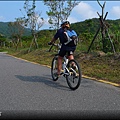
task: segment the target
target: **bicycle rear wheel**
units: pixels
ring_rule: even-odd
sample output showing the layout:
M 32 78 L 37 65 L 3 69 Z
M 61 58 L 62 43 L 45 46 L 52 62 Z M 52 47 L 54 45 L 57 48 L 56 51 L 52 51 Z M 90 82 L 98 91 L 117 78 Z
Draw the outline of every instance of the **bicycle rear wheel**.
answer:
M 70 60 L 67 65 L 67 68 L 70 74 L 67 76 L 66 77 L 67 83 L 70 88 L 70 89 L 75 90 L 80 86 L 81 80 L 81 70 L 79 65 L 76 60 L 72 59 L 74 60 Z
M 57 68 L 58 56 L 55 56 L 52 61 L 51 68 L 51 74 L 53 81 L 54 81 L 58 80 L 58 76 L 56 75 L 57 71 Z

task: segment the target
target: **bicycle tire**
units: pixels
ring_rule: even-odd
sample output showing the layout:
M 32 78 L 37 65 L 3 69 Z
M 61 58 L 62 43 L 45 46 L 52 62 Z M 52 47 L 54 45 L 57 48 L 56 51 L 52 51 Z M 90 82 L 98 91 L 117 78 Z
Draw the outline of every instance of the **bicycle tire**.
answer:
M 52 59 L 51 70 L 51 74 L 53 81 L 57 81 L 58 79 L 57 75 L 56 77 L 55 75 L 57 71 L 57 66 L 58 56 L 56 56 Z
M 69 87 L 71 90 L 75 90 L 80 86 L 82 75 L 81 76 L 81 71 L 80 66 L 77 61 L 73 59 L 74 60 L 70 60 L 67 65 L 68 70 L 70 71 L 70 75 L 66 76 L 67 83 Z M 76 68 L 76 70 L 72 69 L 71 66 L 73 63 L 75 64 Z

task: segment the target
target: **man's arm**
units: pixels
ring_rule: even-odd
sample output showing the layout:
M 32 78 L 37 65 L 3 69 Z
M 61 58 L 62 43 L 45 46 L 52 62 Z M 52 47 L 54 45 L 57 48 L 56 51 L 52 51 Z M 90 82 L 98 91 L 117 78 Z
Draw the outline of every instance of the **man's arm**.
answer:
M 51 41 L 51 43 L 53 43 L 57 40 L 53 37 Z
M 52 45 L 56 40 L 53 36 L 52 40 L 48 43 L 48 45 Z

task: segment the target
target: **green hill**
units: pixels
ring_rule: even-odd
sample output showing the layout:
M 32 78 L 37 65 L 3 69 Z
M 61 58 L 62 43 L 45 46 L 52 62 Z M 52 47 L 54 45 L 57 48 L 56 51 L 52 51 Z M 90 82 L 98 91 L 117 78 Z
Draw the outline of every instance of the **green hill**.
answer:
M 79 22 L 72 24 L 71 25 L 72 28 L 75 29 L 78 34 L 80 33 L 89 32 L 93 34 L 95 34 L 98 29 L 100 25 L 100 23 L 99 19 L 95 18 L 91 19 L 90 19 L 80 22 Z M 111 32 L 120 31 L 120 19 L 116 19 L 118 20 L 108 20 L 104 21 L 108 24 L 106 25 L 109 25 L 109 29 Z
M 88 19 L 84 21 L 80 22 L 78 22 L 71 24 L 71 27 L 79 34 L 89 32 L 93 34 L 95 34 L 100 25 L 100 22 L 98 18 L 94 18 L 92 19 Z M 111 32 L 115 32 L 120 30 L 120 19 L 116 19 L 118 20 L 106 20 L 105 22 L 109 25 L 109 29 Z M 10 34 L 8 24 L 10 22 L 0 22 L 0 34 L 4 35 L 5 36 L 10 36 Z M 30 29 L 26 29 L 25 27 L 25 31 L 23 36 L 27 36 L 31 35 Z M 47 31 L 45 30 L 40 30 L 43 31 Z
M 0 22 L 0 34 L 1 34 L 7 37 L 8 36 L 10 36 L 10 32 L 8 31 L 10 31 L 8 26 L 9 22 Z M 31 35 L 31 33 L 30 29 L 25 28 L 25 30 L 23 36 L 27 36 Z

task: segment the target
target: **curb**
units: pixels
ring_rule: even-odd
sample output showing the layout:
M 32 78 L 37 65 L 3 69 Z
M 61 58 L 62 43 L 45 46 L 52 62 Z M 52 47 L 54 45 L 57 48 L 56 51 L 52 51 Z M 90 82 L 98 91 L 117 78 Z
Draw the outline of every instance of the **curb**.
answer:
M 1 53 L 5 53 L 5 54 L 9 52 L 0 52 Z
M 82 78 L 84 78 L 97 81 L 100 82 L 112 85 L 116 87 L 120 87 L 120 84 L 115 83 L 104 80 L 100 79 L 98 79 L 84 75 L 82 75 Z M 51 66 L 40 64 L 35 62 L 31 62 L 31 61 L 20 58 L 7 54 L 8 55 L 13 57 L 17 59 L 23 60 L 27 62 L 28 62 L 39 65 L 44 66 L 50 68 L 51 68 Z M 5 53 L 5 52 L 4 51 L 4 53 Z
M 98 81 L 99 82 L 100 82 L 113 85 L 113 86 L 120 87 L 120 85 L 116 83 L 110 82 L 105 80 L 94 78 L 83 75 L 81 76 L 84 78 L 85 78 Z

